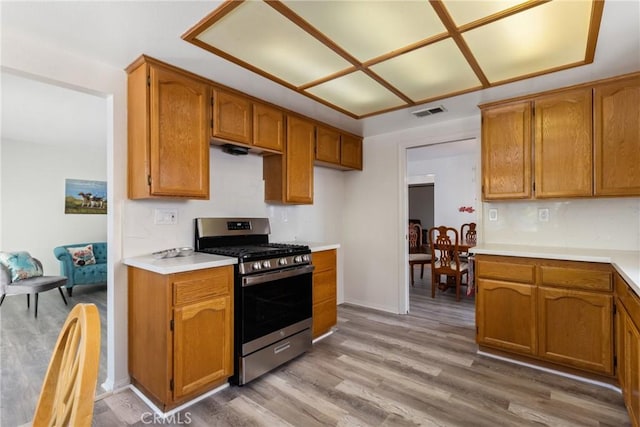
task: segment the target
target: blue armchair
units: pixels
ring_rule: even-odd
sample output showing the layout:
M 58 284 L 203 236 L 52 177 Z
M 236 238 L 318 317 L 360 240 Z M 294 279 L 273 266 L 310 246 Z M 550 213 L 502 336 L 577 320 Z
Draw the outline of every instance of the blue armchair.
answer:
M 71 298 L 73 287 L 77 285 L 89 285 L 106 284 L 107 280 L 107 242 L 90 242 L 64 245 L 54 248 L 54 254 L 60 263 L 60 274 L 68 279 L 66 286 L 67 292 Z M 95 263 L 90 263 L 80 259 L 73 260 L 74 258 L 67 248 L 80 248 L 92 244 Z

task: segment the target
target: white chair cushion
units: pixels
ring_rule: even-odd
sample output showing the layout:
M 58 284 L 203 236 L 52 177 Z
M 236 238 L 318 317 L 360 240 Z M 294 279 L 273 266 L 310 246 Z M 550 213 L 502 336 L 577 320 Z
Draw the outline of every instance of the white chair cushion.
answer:
M 466 262 L 460 262 L 460 271 L 463 271 L 467 269 L 468 267 L 468 263 Z M 455 261 L 451 261 L 449 267 L 455 270 L 457 270 L 456 264 Z M 434 263 L 435 267 L 437 268 L 442 266 L 441 261 L 439 261 L 439 260 Z
M 415 253 L 413 254 L 409 254 L 409 261 L 430 261 L 432 258 L 430 254 L 419 253 Z

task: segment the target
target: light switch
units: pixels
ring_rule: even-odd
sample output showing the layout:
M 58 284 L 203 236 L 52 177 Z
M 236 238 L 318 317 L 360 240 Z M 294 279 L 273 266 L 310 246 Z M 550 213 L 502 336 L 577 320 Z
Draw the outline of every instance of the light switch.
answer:
M 177 209 L 173 208 L 156 208 L 154 213 L 154 224 L 159 225 L 172 225 L 177 224 L 178 220 L 178 213 Z
M 498 209 L 496 208 L 490 208 L 488 211 L 489 217 L 489 221 L 497 221 L 498 219 Z

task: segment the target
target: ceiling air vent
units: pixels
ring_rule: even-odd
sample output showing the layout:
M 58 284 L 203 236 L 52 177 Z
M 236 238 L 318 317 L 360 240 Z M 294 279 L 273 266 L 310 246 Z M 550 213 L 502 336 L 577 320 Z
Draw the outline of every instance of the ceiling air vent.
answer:
M 430 107 L 424 109 L 413 111 L 412 114 L 416 117 L 423 117 L 432 115 L 440 113 L 447 111 L 445 107 L 441 105 L 440 106 Z

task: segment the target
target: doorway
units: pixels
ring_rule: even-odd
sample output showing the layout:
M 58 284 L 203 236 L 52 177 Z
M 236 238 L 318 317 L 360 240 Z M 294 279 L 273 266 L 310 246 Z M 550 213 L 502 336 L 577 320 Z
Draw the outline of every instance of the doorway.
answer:
M 48 275 L 60 275 L 59 263 L 53 254 L 53 248 L 63 244 L 99 241 L 108 241 L 107 214 L 65 214 L 65 180 L 72 179 L 107 181 L 108 102 L 105 97 L 2 68 L 2 117 L 0 155 L 0 250 L 7 251 L 25 250 L 42 262 L 44 273 Z M 35 402 L 22 402 L 25 396 L 36 399 L 60 329 L 73 305 L 80 302 L 93 302 L 99 307 L 102 327 L 101 340 L 102 345 L 96 394 L 102 394 L 101 384 L 107 379 L 107 287 L 86 286 L 74 288 L 73 297 L 67 297 L 68 306 L 64 305 L 57 291 L 41 293 L 39 302 L 38 317 L 34 319 L 33 306 L 27 311 L 25 298 L 19 296 L 7 297 L 0 309 L 1 361 L 0 369 L 4 380 L 2 386 L 2 408 L 16 408 L 12 411 L 2 411 L 1 425 L 20 425 L 30 420 Z M 29 360 L 28 368 L 14 365 Z M 20 399 L 20 403 L 6 399 Z
M 475 137 L 461 140 L 447 141 L 423 146 L 406 148 L 406 216 L 403 223 L 407 225 L 410 219 L 419 219 L 424 231 L 435 226 L 445 225 L 459 229 L 463 223 L 477 222 L 479 205 L 479 171 L 480 157 L 479 142 Z M 411 286 L 409 277 L 406 278 L 407 311 L 425 313 L 431 311 L 440 313 L 451 312 L 454 308 L 457 313 L 454 317 L 461 317 L 460 310 L 469 314 L 466 319 L 473 318 L 474 300 L 455 302 L 455 295 L 444 294 L 436 288 L 436 298 L 431 298 L 431 273 L 429 269 L 421 279 L 419 267 L 415 266 L 415 285 Z M 428 242 L 428 238 L 423 238 L 423 242 Z M 427 263 L 425 270 L 429 267 Z

